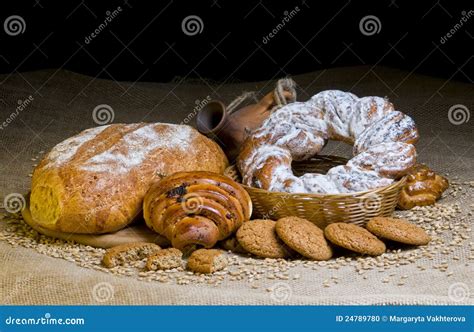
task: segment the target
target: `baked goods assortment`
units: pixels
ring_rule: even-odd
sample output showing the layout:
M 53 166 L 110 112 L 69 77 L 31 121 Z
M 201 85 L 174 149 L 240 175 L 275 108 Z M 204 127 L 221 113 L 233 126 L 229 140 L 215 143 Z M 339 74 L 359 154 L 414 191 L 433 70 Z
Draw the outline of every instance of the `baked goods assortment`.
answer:
M 448 180 L 444 177 L 437 174 L 427 166 L 422 164 L 417 164 L 408 174 L 407 181 L 400 194 L 398 205 L 399 208 L 404 209 L 410 209 L 416 206 L 432 205 L 440 198 L 442 194 L 449 186 Z
M 427 245 L 431 239 L 424 230 L 404 220 L 387 217 L 373 217 L 364 227 L 338 220 L 321 229 L 311 221 L 292 215 L 281 218 L 252 219 L 253 203 L 246 188 L 223 174 L 228 164 L 227 156 L 215 142 L 187 126 L 156 123 L 116 124 L 88 129 L 55 146 L 36 168 L 33 175 L 30 207 L 33 220 L 47 229 L 63 232 L 90 234 L 111 233 L 125 227 L 142 216 L 149 229 L 169 240 L 171 246 L 164 249 L 154 243 L 130 243 L 107 249 L 102 261 L 105 267 L 112 268 L 134 261 L 146 261 L 145 268 L 149 271 L 170 270 L 185 267 L 191 272 L 207 274 L 225 269 L 228 263 L 226 251 L 265 258 L 280 259 L 302 258 L 318 261 L 328 260 L 346 250 L 363 255 L 377 256 L 386 252 L 386 242 L 410 245 Z M 272 192 L 334 194 L 349 194 L 388 186 L 405 175 L 407 179 L 402 190 L 399 203 L 400 208 L 409 209 L 418 205 L 433 204 L 448 186 L 447 180 L 424 165 L 417 165 L 415 144 L 419 137 L 415 123 L 410 117 L 396 110 L 387 99 L 378 97 L 358 97 L 348 92 L 329 90 L 320 92 L 306 102 L 294 102 L 274 108 L 259 127 L 248 133 L 238 156 L 236 165 L 242 176 L 242 184 Z M 297 176 L 292 172 L 291 162 L 306 160 L 320 153 L 328 140 L 339 140 L 353 145 L 353 158 L 346 163 L 332 168 L 325 174 L 309 173 Z
M 206 171 L 222 173 L 228 164 L 226 156 L 217 144 L 188 126 L 157 123 L 136 123 L 132 124 L 114 124 L 88 129 L 56 145 L 33 171 L 30 208 L 32 217 L 36 223 L 48 229 L 64 232 L 95 234 L 114 232 L 130 224 L 140 214 L 144 197 L 151 184 L 162 177 L 181 171 Z
M 244 143 L 237 160 L 237 166 L 243 178 L 243 184 L 272 191 L 296 193 L 347 193 L 367 190 L 389 185 L 396 179 L 406 174 L 416 164 L 416 151 L 414 145 L 419 137 L 415 123 L 410 117 L 401 112 L 395 110 L 393 105 L 388 100 L 378 97 L 367 97 L 359 98 L 351 93 L 335 90 L 321 91 L 306 102 L 296 102 L 288 104 L 274 111 L 263 123 L 260 127 L 252 132 Z M 329 170 L 326 175 L 309 173 L 299 177 L 294 175 L 290 166 L 293 160 L 304 160 L 318 154 L 324 147 L 328 139 L 343 141 L 353 145 L 354 158 L 345 165 L 337 166 Z
M 292 259 L 300 257 L 311 260 L 321 261 L 332 259 L 335 248 L 342 248 L 362 255 L 377 256 L 386 252 L 386 246 L 382 239 L 409 245 L 427 245 L 431 239 L 424 230 L 402 219 L 383 217 L 375 217 L 368 222 L 365 228 L 352 224 L 342 222 L 329 224 L 323 231 L 308 220 L 296 217 L 286 217 L 275 221 L 267 219 L 258 219 L 249 221 L 243 224 L 238 230 L 235 238 L 242 249 L 248 254 L 263 258 L 284 259 Z M 180 250 L 173 248 L 162 249 L 153 244 L 140 243 L 115 247 L 108 250 L 104 256 L 103 263 L 106 267 L 113 267 L 119 264 L 147 258 L 146 267 L 148 271 L 167 270 L 184 266 L 183 254 Z M 222 270 L 227 266 L 228 262 L 223 250 L 202 248 L 193 251 L 187 260 L 186 266 L 188 270 L 198 273 L 207 274 Z
M 146 224 L 154 231 L 168 238 L 175 248 L 182 249 L 195 245 L 199 245 L 208 248 L 213 247 L 219 240 L 223 240 L 231 235 L 245 222 L 249 220 L 252 213 L 252 203 L 248 194 L 240 185 L 225 176 L 209 172 L 179 172 L 165 178 L 152 185 L 145 196 L 143 204 L 143 213 Z

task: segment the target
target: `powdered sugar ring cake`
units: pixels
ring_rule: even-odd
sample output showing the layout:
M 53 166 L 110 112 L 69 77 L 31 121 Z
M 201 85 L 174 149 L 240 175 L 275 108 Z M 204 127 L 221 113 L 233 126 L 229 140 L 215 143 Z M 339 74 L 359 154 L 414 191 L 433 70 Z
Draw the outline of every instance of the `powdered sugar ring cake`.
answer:
M 276 192 L 305 193 L 348 193 L 368 190 L 389 185 L 396 179 L 406 174 L 416 164 L 416 151 L 414 145 L 419 138 L 417 129 L 413 119 L 401 112 L 395 110 L 393 105 L 386 98 L 376 97 L 358 97 L 351 93 L 337 90 L 328 90 L 318 93 L 306 102 L 296 102 L 283 106 L 275 111 L 247 138 L 237 159 L 237 166 L 242 176 L 243 184 Z M 333 167 L 325 174 L 307 173 L 299 177 L 293 174 L 291 164 L 293 160 L 306 160 L 318 154 L 323 148 L 329 139 L 341 141 L 354 145 L 353 153 L 354 157 L 345 165 Z

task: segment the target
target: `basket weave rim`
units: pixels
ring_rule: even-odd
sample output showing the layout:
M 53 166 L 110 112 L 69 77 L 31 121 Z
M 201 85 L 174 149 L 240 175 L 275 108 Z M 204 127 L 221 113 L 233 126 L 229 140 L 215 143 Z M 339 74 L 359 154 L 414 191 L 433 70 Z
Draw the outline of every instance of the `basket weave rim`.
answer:
M 406 182 L 408 176 L 404 176 L 387 186 L 380 187 L 369 190 L 347 193 L 328 194 L 316 193 L 294 193 L 274 191 L 269 191 L 264 189 L 252 187 L 239 183 L 242 186 L 247 190 L 253 191 L 256 193 L 273 195 L 278 196 L 282 195 L 303 198 L 337 198 L 358 197 L 376 194 L 383 192 L 389 191 L 398 187 L 403 186 Z M 226 171 L 232 168 L 239 172 L 239 171 L 235 164 L 227 166 Z

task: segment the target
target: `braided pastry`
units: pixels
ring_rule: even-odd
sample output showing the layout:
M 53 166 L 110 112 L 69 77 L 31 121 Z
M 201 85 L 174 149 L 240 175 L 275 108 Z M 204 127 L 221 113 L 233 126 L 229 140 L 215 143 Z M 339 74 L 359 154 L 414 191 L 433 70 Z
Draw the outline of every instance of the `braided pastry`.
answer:
M 425 165 L 421 164 L 417 164 L 408 174 L 407 181 L 401 192 L 398 205 L 401 209 L 411 209 L 415 206 L 420 206 L 431 205 L 435 203 L 437 199 L 439 199 L 444 191 L 448 188 L 449 184 L 447 179 L 435 173 Z
M 213 247 L 217 241 L 225 239 L 236 231 L 244 222 L 249 220 L 252 212 L 252 204 L 248 193 L 238 184 L 229 178 L 215 173 L 200 171 L 198 172 L 179 172 L 167 177 L 156 183 L 150 188 L 145 197 L 143 210 L 146 223 L 153 230 L 169 239 L 174 247 L 180 249 L 193 245 L 198 245 L 208 248 Z
M 351 93 L 334 90 L 329 90 L 318 93 L 306 102 L 295 102 L 284 106 L 272 113 L 261 126 L 251 133 L 243 145 L 237 161 L 237 167 L 242 175 L 244 184 L 273 191 L 300 193 L 345 193 L 367 190 L 388 185 L 395 179 L 404 175 L 416 164 L 416 151 L 414 145 L 418 139 L 418 133 L 414 121 L 408 116 L 394 109 L 394 105 L 384 98 L 376 97 L 367 97 L 359 98 Z M 355 157 L 345 165 L 334 167 L 326 175 L 310 173 L 297 177 L 292 173 L 291 164 L 293 160 L 304 160 L 316 155 L 323 149 L 328 139 L 338 140 L 354 145 L 353 153 Z

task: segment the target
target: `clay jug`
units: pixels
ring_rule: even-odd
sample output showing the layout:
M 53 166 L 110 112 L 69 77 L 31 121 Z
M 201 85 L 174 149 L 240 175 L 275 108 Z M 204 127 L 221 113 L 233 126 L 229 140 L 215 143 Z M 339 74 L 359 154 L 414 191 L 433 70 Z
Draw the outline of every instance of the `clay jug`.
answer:
M 228 109 L 223 102 L 216 100 L 211 101 L 201 110 L 196 119 L 198 131 L 203 134 L 215 140 L 223 149 L 231 163 L 234 162 L 246 137 L 247 132 L 251 131 L 259 127 L 262 123 L 269 115 L 272 108 L 277 104 L 275 100 L 274 92 L 270 92 L 255 104 L 251 104 L 241 108 L 234 108 Z M 283 91 L 283 95 L 286 100 L 295 100 L 291 91 Z

